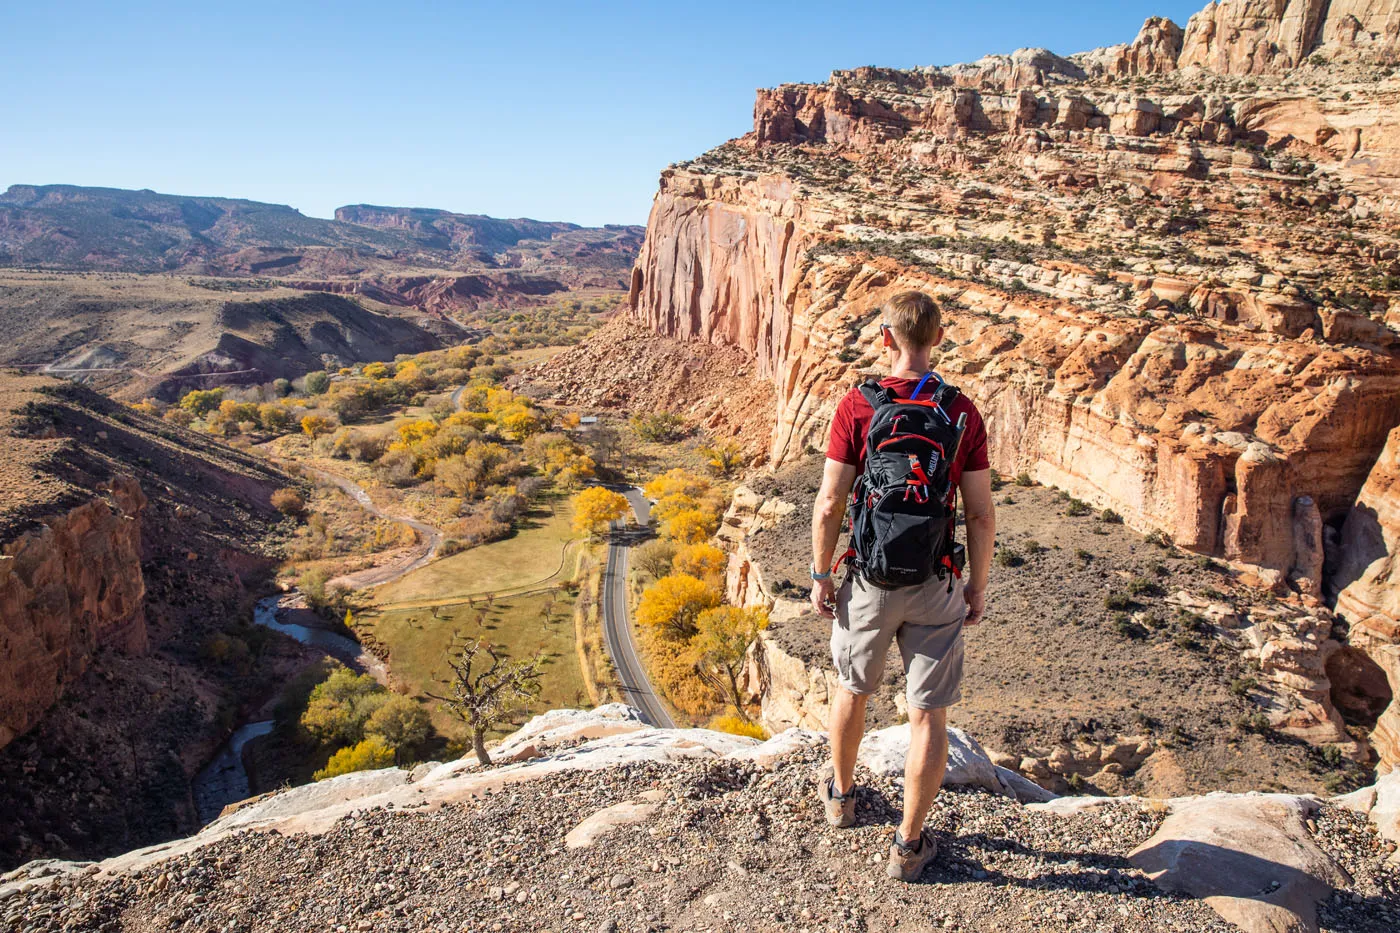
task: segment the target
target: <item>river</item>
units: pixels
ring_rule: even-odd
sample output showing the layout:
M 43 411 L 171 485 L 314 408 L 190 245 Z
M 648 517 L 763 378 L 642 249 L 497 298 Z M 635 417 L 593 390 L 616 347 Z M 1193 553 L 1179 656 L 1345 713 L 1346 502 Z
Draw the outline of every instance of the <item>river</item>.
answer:
M 225 741 L 215 756 L 195 777 L 192 786 L 197 811 L 202 824 L 211 823 L 227 805 L 248 798 L 251 793 L 249 778 L 242 757 L 243 750 L 247 743 L 270 732 L 274 724 L 272 720 L 258 720 L 244 723 Z M 281 621 L 278 614 L 297 600 L 297 593 L 293 593 L 265 597 L 254 605 L 253 622 L 322 650 L 351 667 L 369 673 L 379 682 L 387 684 L 388 666 L 351 637 L 320 628 Z

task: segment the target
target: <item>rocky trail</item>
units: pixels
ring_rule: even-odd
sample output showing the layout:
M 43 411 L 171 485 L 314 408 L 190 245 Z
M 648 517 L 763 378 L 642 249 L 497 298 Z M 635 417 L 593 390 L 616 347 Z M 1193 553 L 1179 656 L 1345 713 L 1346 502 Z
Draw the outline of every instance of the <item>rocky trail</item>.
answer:
M 196 837 L 95 864 L 37 863 L 0 880 L 0 919 L 23 933 L 78 929 L 539 931 L 786 930 L 1145 931 L 1312 930 L 1382 933 L 1400 924 L 1400 871 L 1391 855 L 1397 792 L 1396 781 L 1381 786 L 1389 815 L 1371 816 L 1311 797 L 1225 795 L 1167 800 L 1027 797 L 985 758 L 976 742 L 954 729 L 948 783 L 931 816 L 941 855 L 919 883 L 905 886 L 885 878 L 883 865 L 899 801 L 906 728 L 870 734 L 862 748 L 857 826 L 846 831 L 825 827 L 814 794 L 813 775 L 825 756 L 823 735 L 793 730 L 764 743 L 708 731 L 654 729 L 624 706 L 546 713 L 497 746 L 498 768 L 482 770 L 467 762 L 355 774 L 265 797 L 225 816 Z

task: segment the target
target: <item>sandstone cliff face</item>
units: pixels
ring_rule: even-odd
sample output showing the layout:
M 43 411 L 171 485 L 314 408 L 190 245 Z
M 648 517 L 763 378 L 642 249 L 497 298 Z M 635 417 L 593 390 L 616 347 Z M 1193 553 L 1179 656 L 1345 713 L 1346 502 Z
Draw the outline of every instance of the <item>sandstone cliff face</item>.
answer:
M 1303 64 L 1313 53 L 1330 59 L 1358 54 L 1381 55 L 1395 50 L 1400 41 L 1400 4 L 1392 0 L 1227 0 L 1212 3 L 1189 19 L 1177 64 L 1179 68 L 1194 65 L 1223 74 L 1276 74 Z
M 1371 473 L 1343 527 L 1341 548 L 1342 560 L 1336 579 L 1346 584 L 1337 597 L 1336 611 L 1350 622 L 1349 643 L 1365 652 L 1386 677 L 1391 696 L 1400 695 L 1400 564 L 1395 556 L 1400 552 L 1400 427 L 1391 434 L 1384 451 Z M 1400 704 L 1392 702 L 1381 713 L 1371 737 L 1385 769 L 1400 766 Z
M 840 72 L 826 85 L 790 85 L 758 93 L 754 134 L 664 173 L 630 291 L 634 317 L 666 337 L 741 348 L 774 383 L 778 414 L 768 458 L 775 467 L 822 443 L 836 399 L 875 358 L 879 306 L 906 287 L 932 291 L 942 299 L 950 325 L 939 368 L 978 401 L 991 426 L 993 466 L 1004 473 L 1026 472 L 1191 548 L 1261 568 L 1270 580 L 1311 575 L 1292 533 L 1295 503 L 1310 499 L 1327 520 L 1349 509 L 1400 410 L 1400 340 L 1386 317 L 1400 299 L 1400 246 L 1392 227 L 1400 202 L 1400 80 L 1351 83 L 1343 98 L 1287 83 L 1216 82 L 1204 97 L 1198 81 L 1165 74 L 1147 91 L 1129 93 L 1087 73 L 1161 73 L 1179 37 L 1167 21 L 1149 21 L 1135 43 L 1078 64 L 1040 52 L 958 68 Z
M 106 648 L 132 653 L 145 652 L 147 636 L 143 605 L 145 589 L 140 560 L 140 516 L 147 503 L 138 484 L 131 478 L 117 477 L 105 494 L 53 518 L 0 548 L 0 748 L 31 727 L 87 667 L 95 651 Z

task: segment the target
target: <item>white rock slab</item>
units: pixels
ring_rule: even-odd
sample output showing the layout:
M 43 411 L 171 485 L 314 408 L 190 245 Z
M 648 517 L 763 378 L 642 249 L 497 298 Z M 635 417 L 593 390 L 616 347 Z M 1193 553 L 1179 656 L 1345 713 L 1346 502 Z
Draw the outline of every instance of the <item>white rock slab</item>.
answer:
M 1304 822 L 1321 804 L 1316 798 L 1276 794 L 1214 794 L 1169 800 L 1170 813 L 1156 834 L 1128 855 L 1129 861 L 1152 878 L 1159 887 L 1203 899 L 1225 919 L 1248 933 L 1317 933 L 1317 904 L 1350 880 L 1344 871 L 1312 841 Z
M 969 735 L 960 729 L 949 727 L 947 731 L 949 745 L 948 764 L 944 780 L 945 785 L 969 786 L 978 787 L 998 795 L 1013 796 L 1013 792 L 999 779 L 997 769 L 981 746 Z M 887 776 L 903 775 L 910 742 L 910 727 L 908 723 L 868 733 L 862 740 L 858 760 L 874 773 Z
M 772 770 L 780 760 L 804 748 L 826 745 L 829 741 L 824 733 L 794 727 L 777 734 L 760 744 L 727 754 L 725 758 L 752 761 L 765 769 Z

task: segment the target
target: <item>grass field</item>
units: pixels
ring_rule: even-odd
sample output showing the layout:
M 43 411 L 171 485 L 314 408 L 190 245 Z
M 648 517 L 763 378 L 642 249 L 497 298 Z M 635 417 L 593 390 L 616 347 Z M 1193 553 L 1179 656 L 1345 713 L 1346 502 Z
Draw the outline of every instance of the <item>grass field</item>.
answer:
M 382 587 L 375 592 L 375 602 L 380 605 L 438 602 L 491 592 L 518 590 L 537 585 L 547 585 L 563 569 L 564 576 L 572 572 L 572 562 L 563 561 L 565 545 L 573 536 L 571 529 L 572 511 L 567 499 L 560 495 L 542 498 L 518 523 L 515 533 L 509 538 L 483 545 L 443 558 L 399 580 Z
M 392 610 L 362 615 L 356 626 L 372 633 L 377 642 L 387 648 L 394 679 L 403 684 L 411 695 L 422 697 L 445 690 L 441 681 L 449 675 L 448 659 L 454 633 L 470 639 L 485 638 L 514 659 L 525 659 L 540 651 L 547 659 L 541 680 L 542 692 L 524 716 L 498 730 L 501 735 L 514 729 L 532 714 L 555 708 L 590 705 L 575 647 L 574 598 L 566 590 L 543 594 L 497 598 L 489 610 L 479 600 L 475 608 L 467 606 Z M 468 737 L 465 727 L 438 704 L 434 704 L 433 719 L 436 729 L 451 740 L 462 741 Z M 553 597 L 549 623 L 544 618 L 543 607 Z

